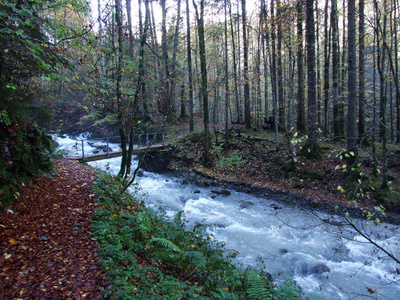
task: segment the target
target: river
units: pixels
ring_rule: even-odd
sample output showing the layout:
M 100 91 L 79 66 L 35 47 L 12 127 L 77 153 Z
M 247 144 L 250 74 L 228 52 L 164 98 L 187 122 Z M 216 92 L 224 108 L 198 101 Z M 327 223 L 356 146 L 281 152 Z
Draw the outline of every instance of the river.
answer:
M 207 234 L 213 235 L 215 239 L 225 243 L 226 248 L 238 251 L 234 261 L 238 266 L 253 267 L 264 265 L 266 271 L 273 275 L 277 283 L 283 282 L 288 275 L 295 280 L 308 297 L 314 297 L 318 299 L 400 299 L 400 266 L 375 247 L 353 229 L 348 226 L 339 226 L 327 224 L 320 219 L 330 220 L 333 224 L 340 224 L 343 220 L 339 217 L 319 211 L 310 211 L 298 205 L 288 205 L 278 199 L 272 193 L 259 197 L 231 190 L 229 196 L 221 188 L 211 187 L 200 187 L 190 183 L 184 178 L 176 177 L 170 174 L 159 174 L 143 171 L 137 181 L 143 193 L 146 204 L 151 207 L 163 206 L 167 215 L 173 217 L 177 211 L 184 211 L 189 227 L 199 222 L 208 225 Z M 359 228 L 363 228 L 378 244 L 383 246 L 396 256 L 400 258 L 400 233 L 398 225 L 383 223 L 377 228 L 371 221 L 367 227 L 365 220 L 353 220 Z M 119 171 L 120 157 L 89 163 L 89 164 L 115 175 Z M 73 139 L 67 137 L 63 139 L 55 138 L 62 148 L 68 149 L 73 143 Z

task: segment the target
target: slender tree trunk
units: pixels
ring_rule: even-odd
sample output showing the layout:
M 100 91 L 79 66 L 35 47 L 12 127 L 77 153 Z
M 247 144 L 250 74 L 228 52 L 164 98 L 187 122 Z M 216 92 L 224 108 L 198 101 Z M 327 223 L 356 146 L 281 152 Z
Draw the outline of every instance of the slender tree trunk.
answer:
M 316 123 L 316 128 L 319 129 L 321 128 L 321 122 L 322 100 L 322 94 L 321 73 L 321 69 L 320 46 L 320 19 L 320 11 L 318 7 L 315 10 L 315 21 L 316 55 L 316 108 L 316 112 L 317 116 L 316 119 L 317 125 Z
M 316 103 L 316 81 L 315 48 L 314 5 L 314 0 L 306 0 L 306 35 L 307 57 L 307 72 L 308 94 L 307 92 L 308 100 L 308 134 L 309 138 L 306 145 L 304 150 L 307 151 L 306 155 L 311 157 L 318 158 L 319 156 L 319 152 L 317 146 L 317 126 Z
M 297 130 L 301 133 L 305 133 L 307 128 L 306 126 L 305 103 L 305 87 L 304 64 L 304 54 L 303 41 L 304 37 L 303 33 L 304 11 L 304 0 L 299 0 L 297 3 L 297 65 L 298 63 L 297 70 L 298 87 L 297 98 Z
M 242 118 L 241 117 L 240 103 L 239 96 L 238 80 L 237 59 L 236 52 L 237 52 L 235 40 L 235 34 L 233 23 L 232 8 L 231 1 L 229 1 L 229 10 L 230 24 L 230 28 L 232 43 L 232 48 L 233 68 L 234 86 L 235 98 L 237 114 L 237 123 L 241 123 Z
M 189 0 L 186 0 L 186 10 L 187 32 L 187 56 L 188 78 L 188 87 L 189 109 L 189 124 L 190 132 L 194 132 L 194 111 L 193 86 L 192 57 L 191 38 L 190 21 L 190 17 Z
M 209 107 L 207 74 L 206 54 L 205 47 L 204 24 L 204 0 L 200 0 L 200 13 L 198 7 L 194 0 L 193 0 L 193 4 L 195 9 L 197 23 L 198 27 L 199 45 L 199 51 L 201 71 L 201 86 L 203 102 L 203 113 L 204 135 L 203 165 L 208 166 L 210 162 L 209 151 L 209 111 L 208 107 Z
M 339 139 L 343 138 L 344 134 L 343 109 L 343 104 L 339 100 L 339 89 L 340 67 L 339 36 L 338 17 L 337 4 L 337 0 L 332 0 L 331 5 L 332 12 L 331 13 L 332 35 L 332 90 L 333 112 L 333 133 L 335 138 Z
M 347 151 L 353 153 L 353 155 L 350 155 L 350 159 L 351 165 L 356 162 L 357 152 L 357 142 L 358 138 L 357 129 L 357 106 L 356 91 L 355 87 L 357 83 L 356 78 L 357 67 L 356 66 L 356 15 L 355 0 L 348 0 L 348 17 L 347 15 L 348 22 L 348 103 L 347 126 Z
M 229 144 L 229 124 L 228 120 L 229 104 L 229 80 L 228 59 L 228 38 L 227 17 L 227 1 L 229 0 L 225 0 L 224 3 L 224 76 L 225 98 L 225 140 L 224 144 L 225 148 L 227 148 Z
M 166 0 L 161 0 L 162 16 L 161 28 L 162 40 L 162 51 L 163 75 L 163 79 L 162 86 L 163 84 L 162 93 L 162 112 L 166 118 L 168 122 L 172 121 L 173 115 L 173 107 L 171 95 L 171 82 L 170 65 L 168 53 L 168 46 L 167 36 L 166 21 L 167 17 Z
M 324 133 L 326 137 L 328 133 L 329 116 L 328 111 L 329 113 L 329 108 L 330 86 L 330 78 L 329 74 L 330 70 L 330 30 L 331 26 L 327 25 L 329 24 L 328 19 L 329 19 L 328 8 L 329 0 L 326 0 L 324 12 L 324 25 L 325 29 L 324 40 L 324 76 L 323 74 L 324 80 L 324 120 L 325 118 L 324 127 Z
M 376 81 L 377 77 L 376 73 L 377 73 L 376 69 L 377 63 L 376 47 L 373 47 L 373 51 L 372 55 L 373 59 L 373 76 L 372 89 L 373 105 L 373 109 L 372 114 L 373 112 L 372 123 L 372 152 L 373 160 L 372 169 L 374 177 L 377 178 L 379 174 L 377 157 L 376 150 L 376 138 L 377 116 L 377 100 L 376 93 L 377 89 L 376 87 L 377 83 Z M 377 46 L 378 35 L 378 31 L 376 30 L 374 31 L 373 40 L 373 44 Z M 375 28 L 377 28 L 377 17 L 375 13 L 374 15 L 374 20 Z
M 255 51 L 256 53 L 255 70 L 254 78 L 255 82 L 255 103 L 256 101 L 255 114 L 256 118 L 255 119 L 256 124 L 260 124 L 262 119 L 261 106 L 261 36 L 257 34 L 257 48 Z M 260 23 L 259 25 L 259 29 L 261 29 Z
M 400 144 L 400 89 L 396 87 L 396 142 Z M 399 23 L 398 21 L 395 21 L 394 28 L 394 51 L 395 53 L 399 53 L 398 45 L 399 41 L 398 39 Z M 396 84 L 399 85 L 399 59 L 398 55 L 394 55 L 395 71 L 396 76 L 397 80 L 396 79 Z M 395 3 L 395 20 L 398 20 L 400 17 L 400 11 L 399 2 L 396 0 Z
M 269 48 L 269 42 L 268 44 L 269 36 L 267 22 L 268 19 L 267 14 L 267 10 L 265 0 L 261 0 L 261 12 L 260 21 L 263 25 L 261 31 L 262 29 L 262 45 L 264 76 L 264 120 L 268 121 L 269 113 L 269 105 L 268 84 L 268 61 L 267 52 L 266 48 Z
M 342 21 L 342 46 L 341 61 L 342 59 L 341 68 L 340 81 L 339 83 L 340 99 L 343 104 L 343 106 L 347 99 L 346 94 L 347 91 L 346 86 L 346 78 L 347 72 L 346 63 L 348 58 L 347 51 L 347 37 L 346 28 L 347 30 L 346 22 L 347 18 L 343 16 Z M 346 5 L 348 1 L 347 0 L 343 0 L 342 5 L 342 15 L 345 16 L 346 14 Z
M 102 50 L 103 46 L 103 24 L 101 6 L 101 0 L 98 0 L 98 24 L 99 28 L 98 32 L 99 40 L 99 44 L 100 50 Z M 105 69 L 105 64 L 103 51 L 101 51 L 100 52 L 100 77 L 99 75 L 100 81 L 100 88 L 103 84 L 103 80 Z
M 364 0 L 359 0 L 358 11 L 359 9 L 359 37 L 358 41 L 359 49 L 358 57 L 359 63 L 358 70 L 359 80 L 358 78 L 359 86 L 359 113 L 358 132 L 360 141 L 363 143 L 369 144 L 366 136 L 365 113 L 365 9 Z
M 116 97 L 118 113 L 117 112 L 118 118 L 119 130 L 121 141 L 122 155 L 121 166 L 118 175 L 119 178 L 123 178 L 126 174 L 127 160 L 127 143 L 126 139 L 125 118 L 122 96 L 121 88 L 123 67 L 123 39 L 122 18 L 121 14 L 122 10 L 121 0 L 115 0 L 115 19 L 117 28 L 118 36 L 118 51 L 117 55 L 116 78 Z
M 129 58 L 131 59 L 133 58 L 134 48 L 133 38 L 132 23 L 132 18 L 131 14 L 132 14 L 131 0 L 126 0 L 126 5 L 127 19 L 127 23 L 129 38 L 129 46 L 128 51 L 129 49 Z
M 148 0 L 144 0 L 146 9 L 145 19 L 145 23 L 143 27 L 141 4 L 142 0 L 138 0 L 139 10 L 139 32 L 140 36 L 139 49 L 139 56 L 138 75 L 134 92 L 133 97 L 133 102 L 132 106 L 133 110 L 130 114 L 129 144 L 127 156 L 126 171 L 125 177 L 127 178 L 131 173 L 131 166 L 133 154 L 135 131 L 135 125 L 137 122 L 137 116 L 140 112 L 139 105 L 139 99 L 143 99 L 143 104 L 145 108 L 147 107 L 145 97 L 146 92 L 145 83 L 144 76 L 145 78 L 145 66 L 144 62 L 145 56 L 144 49 L 146 42 L 147 36 L 150 20 L 150 13 L 149 9 Z M 149 120 L 149 117 L 147 114 L 144 117 L 145 122 Z
M 271 13 L 271 67 L 271 84 L 272 88 L 273 106 L 274 123 L 275 135 L 275 143 L 276 151 L 278 152 L 280 151 L 279 142 L 279 115 L 278 111 L 277 92 L 277 78 L 276 55 L 276 21 L 274 0 L 271 0 L 271 5 L 270 9 Z
M 171 66 L 170 91 L 169 93 L 171 98 L 172 105 L 174 105 L 174 99 L 176 98 L 175 94 L 177 77 L 176 67 L 177 63 L 178 45 L 179 39 L 179 32 L 181 20 L 181 0 L 177 0 L 177 11 L 175 29 L 173 43 L 173 49 Z
M 394 1 L 393 8 L 391 11 L 391 40 L 392 46 L 388 50 L 390 66 L 392 76 L 393 80 L 391 82 L 395 88 L 395 104 L 396 108 L 391 109 L 392 127 L 391 125 L 392 141 L 400 142 L 400 118 L 399 114 L 400 110 L 400 93 L 399 70 L 399 56 L 397 55 L 398 51 L 398 22 L 399 14 L 398 16 L 399 5 L 398 1 Z M 395 133 L 396 137 L 393 137 Z M 395 119 L 397 115 L 397 119 Z
M 277 76 L 278 102 L 279 116 L 279 125 L 281 129 L 286 128 L 285 119 L 285 105 L 284 101 L 283 78 L 283 69 L 284 67 L 282 61 L 282 26 L 281 22 L 282 16 L 282 9 L 280 1 L 277 1 L 277 13 L 276 17 L 277 23 L 277 54 L 276 52 L 277 58 L 276 62 Z
M 241 0 L 242 14 L 243 41 L 243 69 L 244 91 L 244 95 L 245 117 L 245 124 L 246 128 L 251 128 L 251 122 L 250 99 L 249 74 L 248 57 L 248 48 L 247 31 L 246 8 L 246 0 Z
M 382 177 L 382 182 L 381 187 L 383 190 L 387 190 L 389 186 L 388 176 L 387 155 L 388 151 L 387 146 L 387 120 L 386 116 L 387 102 L 387 85 L 385 71 L 385 66 L 387 62 L 386 57 L 386 50 L 385 46 L 386 40 L 387 16 L 387 0 L 383 0 L 383 12 L 384 13 L 380 14 L 377 1 L 374 1 L 376 13 L 379 16 L 377 22 L 377 30 L 378 34 L 377 39 L 378 57 L 377 62 L 380 81 L 380 133 L 382 140 L 382 154 L 383 158 Z M 380 20 L 380 15 L 383 16 L 383 21 Z

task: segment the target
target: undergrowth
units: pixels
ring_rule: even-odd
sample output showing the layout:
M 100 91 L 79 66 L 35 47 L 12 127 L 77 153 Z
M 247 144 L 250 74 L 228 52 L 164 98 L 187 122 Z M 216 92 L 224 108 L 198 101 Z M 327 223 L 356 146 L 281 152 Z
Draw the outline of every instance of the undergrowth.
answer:
M 182 212 L 177 213 L 173 220 L 167 220 L 166 216 L 158 211 L 145 207 L 144 203 L 125 193 L 119 193 L 122 188 L 119 182 L 108 175 L 101 173 L 94 188 L 98 196 L 99 208 L 93 218 L 94 235 L 100 245 L 102 263 L 107 272 L 111 286 L 104 296 L 113 299 L 298 299 L 302 292 L 293 284 L 276 287 L 268 276 L 260 272 L 251 269 L 241 270 L 234 266 L 222 245 L 204 234 L 205 227 L 199 223 L 191 231 L 185 230 L 185 222 Z

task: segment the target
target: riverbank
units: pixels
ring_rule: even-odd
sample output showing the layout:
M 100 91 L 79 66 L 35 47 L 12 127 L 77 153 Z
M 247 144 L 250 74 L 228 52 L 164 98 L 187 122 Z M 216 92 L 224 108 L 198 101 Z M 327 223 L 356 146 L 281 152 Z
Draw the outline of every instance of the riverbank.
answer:
M 338 142 L 326 141 L 321 141 L 321 160 L 316 160 L 304 158 L 297 154 L 293 156 L 293 141 L 288 137 L 281 136 L 279 153 L 277 152 L 273 134 L 262 130 L 246 130 L 241 126 L 230 129 L 228 147 L 224 146 L 225 132 L 215 130 L 211 142 L 210 153 L 211 163 L 205 168 L 202 163 L 203 140 L 201 131 L 197 131 L 184 137 L 174 143 L 172 148 L 171 161 L 169 165 L 170 170 L 183 174 L 195 183 L 224 186 L 255 195 L 279 198 L 287 203 L 307 209 L 320 209 L 334 213 L 348 213 L 357 217 L 363 217 L 369 212 L 382 221 L 396 224 L 400 224 L 400 192 L 397 180 L 400 176 L 400 171 L 396 163 L 400 152 L 393 148 L 389 160 L 389 173 L 392 180 L 390 190 L 386 192 L 380 190 L 380 178 L 372 175 L 370 148 L 364 146 L 360 148 L 358 172 L 362 174 L 361 178 L 349 180 L 349 174 L 344 168 L 346 161 L 341 155 L 344 145 Z M 382 207 L 386 208 L 384 214 L 376 211 Z

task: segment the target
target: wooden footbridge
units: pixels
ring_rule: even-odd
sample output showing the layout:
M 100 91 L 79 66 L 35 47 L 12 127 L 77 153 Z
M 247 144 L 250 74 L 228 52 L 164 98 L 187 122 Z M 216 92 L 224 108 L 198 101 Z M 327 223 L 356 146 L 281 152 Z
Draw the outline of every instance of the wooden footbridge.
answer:
M 107 138 L 85 139 L 77 140 L 74 147 L 81 152 L 81 155 L 71 156 L 66 157 L 66 159 L 75 160 L 79 160 L 87 162 L 95 161 L 100 160 L 122 156 L 123 152 L 122 150 L 113 151 L 110 146 L 110 141 L 120 137 L 105 137 Z M 134 142 L 135 146 L 132 153 L 134 155 L 142 154 L 146 153 L 159 151 L 164 149 L 168 146 L 165 141 L 165 132 L 159 133 L 147 133 L 139 134 L 135 135 L 136 139 Z M 96 149 L 95 153 L 85 150 L 85 143 Z M 95 146 L 95 141 L 104 141 L 104 144 L 99 145 Z

